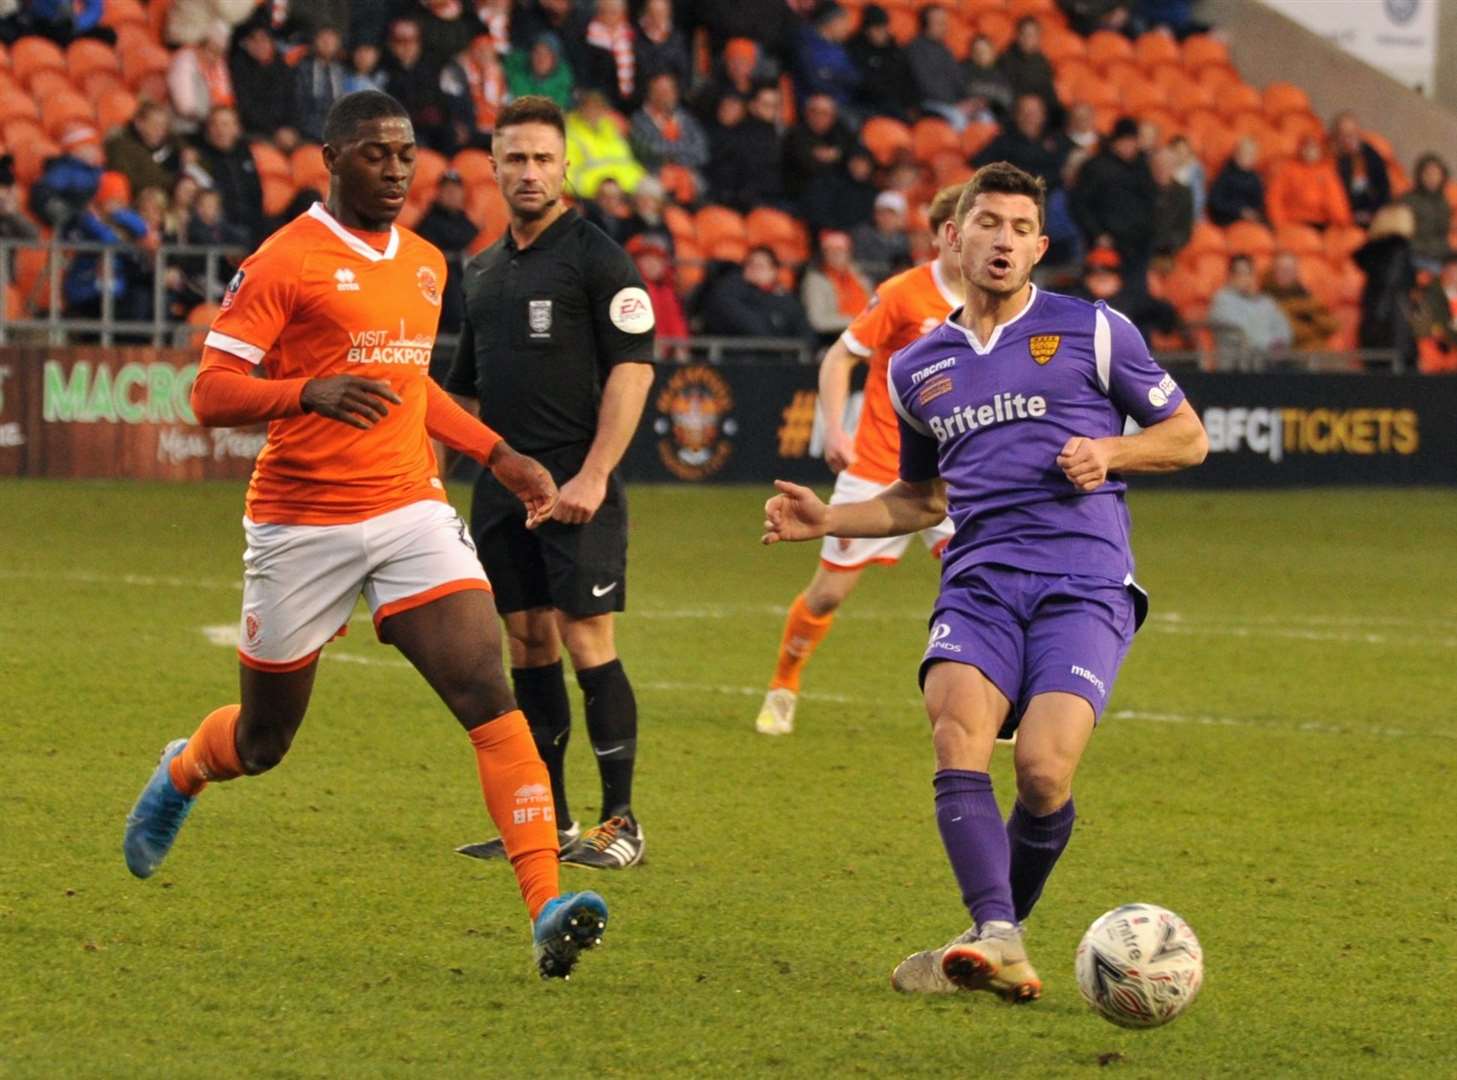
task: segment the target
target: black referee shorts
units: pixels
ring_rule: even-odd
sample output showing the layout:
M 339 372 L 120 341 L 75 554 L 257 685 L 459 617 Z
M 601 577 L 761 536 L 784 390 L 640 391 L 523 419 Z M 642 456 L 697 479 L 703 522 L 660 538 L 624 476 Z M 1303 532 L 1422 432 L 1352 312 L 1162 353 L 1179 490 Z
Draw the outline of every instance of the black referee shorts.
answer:
M 628 525 L 625 487 L 615 471 L 609 479 L 605 499 L 592 520 L 582 526 L 549 521 L 530 531 L 525 526 L 525 508 L 488 470 L 481 473 L 473 492 L 471 528 L 481 561 L 490 580 L 498 612 L 504 614 L 550 606 L 573 616 L 586 617 L 625 610 Z M 535 455 L 560 486 L 577 473 L 583 459 L 582 451 L 574 449 L 569 455 Z

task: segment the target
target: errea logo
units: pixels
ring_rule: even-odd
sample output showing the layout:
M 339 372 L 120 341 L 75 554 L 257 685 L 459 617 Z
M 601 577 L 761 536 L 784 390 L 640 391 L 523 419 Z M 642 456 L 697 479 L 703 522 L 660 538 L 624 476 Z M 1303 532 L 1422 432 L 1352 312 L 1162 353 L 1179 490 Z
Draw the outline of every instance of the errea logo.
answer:
M 355 273 L 347 268 L 340 268 L 335 271 L 334 275 L 337 285 L 337 290 L 341 292 L 348 291 L 359 291 L 361 287 L 357 282 Z

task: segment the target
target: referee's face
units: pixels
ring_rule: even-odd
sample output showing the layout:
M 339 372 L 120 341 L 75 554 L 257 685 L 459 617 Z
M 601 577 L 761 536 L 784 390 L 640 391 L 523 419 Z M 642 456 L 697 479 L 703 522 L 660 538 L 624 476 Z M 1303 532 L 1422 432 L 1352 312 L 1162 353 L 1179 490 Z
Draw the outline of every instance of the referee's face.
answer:
M 518 219 L 533 220 L 546 215 L 560 200 L 564 183 L 566 164 L 564 139 L 555 126 L 544 123 L 528 122 L 510 126 L 496 133 L 493 140 L 493 160 L 499 187 L 510 210 Z

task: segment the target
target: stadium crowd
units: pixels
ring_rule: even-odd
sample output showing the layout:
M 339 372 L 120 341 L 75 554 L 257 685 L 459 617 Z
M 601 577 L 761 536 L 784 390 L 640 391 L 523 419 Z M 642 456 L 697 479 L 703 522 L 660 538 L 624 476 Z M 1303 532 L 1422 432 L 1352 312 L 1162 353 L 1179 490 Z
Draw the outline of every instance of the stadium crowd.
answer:
M 515 95 L 545 94 L 569 110 L 570 185 L 585 214 L 631 251 L 651 288 L 666 355 L 683 355 L 672 339 L 701 334 L 831 341 L 886 276 L 930 256 L 924 211 L 932 193 L 990 161 L 1007 160 L 1043 178 L 1049 191 L 1047 283 L 1119 306 L 1158 348 L 1208 348 L 1246 359 L 1288 350 L 1385 349 L 1421 371 L 1457 371 L 1457 258 L 1451 250 L 1457 187 L 1439 155 L 1423 154 L 1408 176 L 1384 140 L 1348 111 L 1322 123 L 1299 87 L 1279 82 L 1260 92 L 1240 80 L 1219 37 L 1191 19 L 1192 0 L 991 0 L 889 5 L 821 0 L 163 0 L 0 1 L 0 138 L 0 237 L 114 244 L 119 272 L 108 275 L 94 252 L 70 257 L 63 278 L 64 314 L 96 318 L 108 288 L 116 318 L 151 319 L 158 244 L 219 245 L 249 249 L 324 193 L 328 183 L 318 148 L 324 114 L 338 96 L 367 86 L 388 91 L 409 109 L 422 148 L 414 194 L 401 220 L 441 248 L 454 266 L 499 236 L 506 220 L 487 157 L 495 112 Z M 226 271 L 192 253 L 168 264 L 163 285 L 170 319 L 206 322 Z M 46 283 L 34 260 L 16 262 L 6 313 L 19 318 L 44 306 Z M 448 282 L 442 332 L 460 325 L 459 283 Z

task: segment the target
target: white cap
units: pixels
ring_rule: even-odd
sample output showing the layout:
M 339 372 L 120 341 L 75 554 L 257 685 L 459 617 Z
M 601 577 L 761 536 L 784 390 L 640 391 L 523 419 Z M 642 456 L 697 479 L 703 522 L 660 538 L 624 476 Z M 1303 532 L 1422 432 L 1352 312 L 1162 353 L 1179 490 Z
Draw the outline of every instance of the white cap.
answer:
M 884 208 L 893 210 L 902 215 L 907 214 L 908 206 L 905 196 L 901 192 L 893 190 L 886 190 L 877 195 L 874 202 L 874 208 L 878 210 Z

